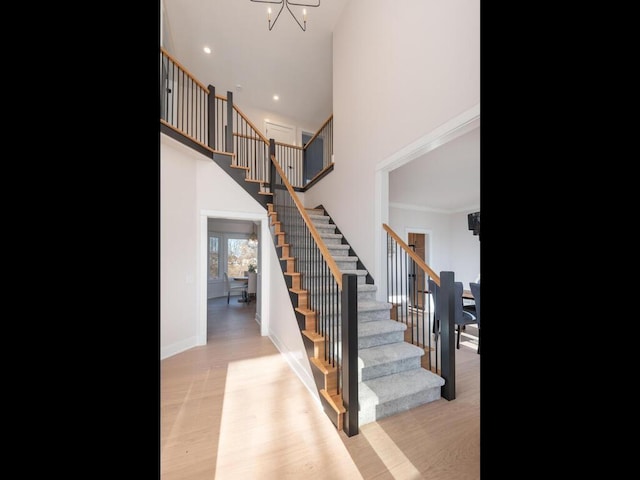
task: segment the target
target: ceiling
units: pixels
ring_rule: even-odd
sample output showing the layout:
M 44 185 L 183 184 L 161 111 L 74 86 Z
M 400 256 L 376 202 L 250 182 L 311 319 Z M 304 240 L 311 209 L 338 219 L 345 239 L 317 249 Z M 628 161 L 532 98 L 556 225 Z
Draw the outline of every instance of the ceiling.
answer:
M 268 111 L 296 121 L 303 128 L 318 129 L 332 113 L 332 33 L 343 9 L 350 0 L 295 0 L 296 3 L 321 4 L 318 8 L 307 7 L 307 30 L 303 32 L 285 6 L 272 31 L 268 31 L 267 8 L 272 7 L 271 19 L 275 19 L 281 5 L 254 2 L 246 0 L 160 0 L 164 3 L 162 44 L 202 84 L 215 86 L 217 93 L 223 95 L 228 91 L 233 92 L 234 103 L 242 110 L 243 106 Z M 389 202 L 450 213 L 480 206 L 480 138 L 478 130 L 469 132 L 390 173 Z M 291 6 L 300 21 L 303 7 Z M 203 51 L 205 45 L 212 49 L 211 55 Z M 279 101 L 272 99 L 277 93 Z

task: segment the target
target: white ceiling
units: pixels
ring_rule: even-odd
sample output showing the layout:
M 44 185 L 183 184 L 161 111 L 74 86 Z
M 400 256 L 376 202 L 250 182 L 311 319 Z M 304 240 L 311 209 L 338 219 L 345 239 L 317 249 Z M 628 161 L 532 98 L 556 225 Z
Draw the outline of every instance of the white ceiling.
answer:
M 197 79 L 205 85 L 214 85 L 217 94 L 226 95 L 227 90 L 233 92 L 234 103 L 242 110 L 243 106 L 272 112 L 297 121 L 304 128 L 318 129 L 332 113 L 332 32 L 343 9 L 350 0 L 322 0 L 317 8 L 307 7 L 307 31 L 302 31 L 285 6 L 272 31 L 268 31 L 267 8 L 272 7 L 272 22 L 280 8 L 278 4 L 259 3 L 248 0 L 161 0 L 164 4 L 163 46 Z M 479 129 L 463 135 L 390 173 L 389 197 L 391 202 L 450 213 L 480 206 L 480 140 Z M 301 20 L 303 7 L 290 6 Z M 296 3 L 318 4 L 317 0 L 295 0 Z M 211 55 L 203 52 L 205 45 L 212 49 Z M 272 98 L 275 93 L 281 98 L 276 102 Z

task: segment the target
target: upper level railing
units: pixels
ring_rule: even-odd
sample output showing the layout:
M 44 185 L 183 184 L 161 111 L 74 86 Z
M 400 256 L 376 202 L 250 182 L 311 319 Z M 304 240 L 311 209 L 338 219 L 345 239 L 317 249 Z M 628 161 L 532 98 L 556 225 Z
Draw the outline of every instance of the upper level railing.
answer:
M 233 102 L 232 92 L 227 92 L 226 97 L 216 94 L 215 86 L 202 84 L 165 50 L 160 47 L 160 119 L 163 124 L 210 151 L 232 155 L 232 165 L 248 168 L 246 180 L 260 183 L 263 190 L 268 191 L 270 179 L 269 141 L 238 107 Z M 333 116 L 330 116 L 304 147 L 277 142 L 275 155 L 291 185 L 298 191 L 304 191 L 333 169 Z
M 454 272 L 441 272 L 440 277 L 387 225 L 383 223 L 382 228 L 387 232 L 387 288 L 388 300 L 392 305 L 391 318 L 406 325 L 405 340 L 424 349 L 425 353 L 421 361 L 422 367 L 439 375 L 446 381 L 442 389 L 442 396 L 448 400 L 455 399 L 454 297 Z M 432 279 L 439 288 L 439 322 L 437 317 L 433 295 L 428 288 L 428 279 Z

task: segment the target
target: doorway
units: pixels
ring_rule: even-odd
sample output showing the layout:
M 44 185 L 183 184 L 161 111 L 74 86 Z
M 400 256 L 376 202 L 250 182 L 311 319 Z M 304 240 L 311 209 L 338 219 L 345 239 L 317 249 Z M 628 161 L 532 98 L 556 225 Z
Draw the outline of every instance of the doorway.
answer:
M 265 121 L 265 136 L 269 139 L 273 138 L 277 142 L 286 144 L 291 145 L 296 145 L 295 138 L 295 131 L 294 127 L 276 123 L 269 121 Z
M 260 326 L 261 335 L 265 336 L 269 335 L 270 285 L 267 275 L 261 274 L 269 272 L 271 263 L 270 258 L 270 220 L 266 213 L 257 213 L 202 210 L 200 217 L 200 226 L 199 230 L 200 246 L 198 257 L 199 268 L 198 293 L 199 302 L 198 314 L 197 345 L 207 345 L 207 314 L 209 298 L 208 291 L 209 276 L 212 271 L 212 263 L 209 258 L 216 258 L 209 255 L 210 240 L 209 231 L 221 233 L 218 245 L 217 265 L 219 273 L 229 263 L 229 258 L 222 258 L 225 242 L 228 247 L 228 241 L 230 237 L 244 239 L 254 231 L 254 224 L 259 224 L 258 235 L 257 257 L 258 267 L 256 301 L 254 305 L 255 311 L 255 320 Z M 221 227 L 217 225 L 209 229 L 209 219 L 224 223 L 244 224 L 246 228 L 242 229 L 243 235 L 238 235 L 237 231 L 232 235 L 223 235 L 241 229 Z M 220 297 L 223 293 L 222 279 L 211 293 L 211 298 Z M 242 266 L 243 259 L 238 260 Z M 216 246 L 214 240 L 212 247 Z M 211 252 L 215 253 L 215 247 Z

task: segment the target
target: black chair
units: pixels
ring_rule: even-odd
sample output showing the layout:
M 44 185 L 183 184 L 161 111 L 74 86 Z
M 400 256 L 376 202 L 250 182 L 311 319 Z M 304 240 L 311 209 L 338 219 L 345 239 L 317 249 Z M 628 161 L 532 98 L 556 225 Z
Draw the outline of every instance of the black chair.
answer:
M 466 325 L 473 324 L 477 324 L 476 316 L 470 312 L 464 309 L 463 296 L 463 282 L 454 282 L 455 299 L 454 308 L 454 321 L 457 328 L 457 335 L 456 348 L 460 349 L 460 341 L 461 331 Z
M 480 314 L 480 283 L 470 283 L 470 289 L 474 297 L 475 305 L 475 313 L 478 329 L 478 344 L 477 353 L 480 354 L 481 333 Z
M 428 290 L 432 297 L 433 301 L 433 326 L 432 330 L 434 334 L 435 340 L 437 341 L 439 333 L 440 320 L 440 316 L 438 306 L 438 302 L 437 298 L 439 287 L 433 279 L 429 278 L 427 284 L 428 282 Z

